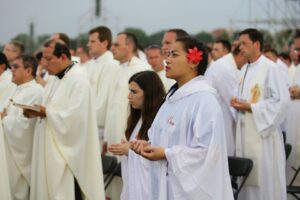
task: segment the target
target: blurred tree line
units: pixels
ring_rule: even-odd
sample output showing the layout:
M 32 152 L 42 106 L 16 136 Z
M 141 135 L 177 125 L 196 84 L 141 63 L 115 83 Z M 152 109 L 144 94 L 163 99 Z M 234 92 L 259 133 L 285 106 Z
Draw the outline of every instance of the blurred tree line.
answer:
M 283 51 L 287 50 L 288 46 L 292 42 L 292 38 L 295 30 L 290 29 L 286 30 L 282 30 L 272 35 L 268 30 L 259 30 L 263 32 L 265 39 L 265 43 L 274 48 L 278 51 Z M 219 29 L 218 31 L 209 33 L 211 32 L 202 31 L 193 35 L 195 37 L 201 41 L 208 45 L 212 45 L 215 40 L 222 39 L 228 40 L 232 42 L 234 40 L 238 38 L 239 31 L 230 32 L 225 29 Z M 149 35 L 146 32 L 139 28 L 126 28 L 124 31 L 130 32 L 135 34 L 139 42 L 141 47 L 144 48 L 151 44 L 160 44 L 165 30 L 162 30 Z M 27 53 L 32 53 L 36 51 L 41 48 L 43 44 L 50 36 L 46 34 L 35 37 L 34 41 L 31 40 L 29 34 L 21 33 L 11 39 L 13 40 L 17 40 L 24 43 Z M 75 49 L 80 46 L 85 46 L 88 41 L 88 33 L 78 35 L 76 38 L 71 38 L 71 43 L 70 48 Z M 0 48 L 2 49 L 4 44 L 0 44 Z

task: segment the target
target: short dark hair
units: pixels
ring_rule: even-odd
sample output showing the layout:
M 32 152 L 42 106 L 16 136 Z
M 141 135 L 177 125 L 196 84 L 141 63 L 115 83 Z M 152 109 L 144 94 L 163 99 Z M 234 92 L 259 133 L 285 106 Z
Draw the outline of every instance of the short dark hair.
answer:
M 200 42 L 196 39 L 192 37 L 181 37 L 176 40 L 176 42 L 179 42 L 183 44 L 184 50 L 188 53 L 189 53 L 188 49 L 193 49 L 195 46 L 199 51 L 203 52 L 202 57 L 203 58 L 199 63 L 197 67 L 197 74 L 200 75 L 204 75 L 205 72 L 207 68 L 208 62 L 208 56 L 206 50 L 206 48 L 203 43 Z
M 268 47 L 270 48 L 265 48 L 263 52 L 264 53 L 270 53 L 277 57 L 278 57 L 278 53 L 274 48 Z
M 300 39 L 300 29 L 297 29 L 295 32 L 295 34 L 293 38 L 294 39 Z
M 127 32 L 121 32 L 117 34 L 119 35 L 124 34 L 126 37 L 126 42 L 127 44 L 130 43 L 133 45 L 133 51 L 136 55 L 138 48 L 139 44 L 137 39 L 135 35 L 133 33 Z
M 71 54 L 69 49 L 68 46 L 60 43 L 55 43 L 53 54 L 55 56 L 58 58 L 60 58 L 64 53 L 68 59 L 71 60 Z
M 256 29 L 250 28 L 244 30 L 239 33 L 239 36 L 244 35 L 248 35 L 251 41 L 254 42 L 259 42 L 260 44 L 260 51 L 263 51 L 264 44 L 264 40 L 263 35 L 261 32 Z
M 59 37 L 59 39 L 63 41 L 65 44 L 65 45 L 70 46 L 70 39 L 67 34 L 63 33 L 58 33 Z
M 150 44 L 152 45 L 148 45 L 145 49 L 145 53 L 149 50 L 159 50 L 162 56 L 163 54 L 163 53 L 160 45 L 156 44 Z
M 19 41 L 15 40 L 13 40 L 10 42 L 8 43 L 11 44 L 16 48 L 19 50 L 20 54 L 23 54 L 25 50 L 25 47 L 23 43 Z
M 36 58 L 38 62 L 40 62 L 43 56 L 43 52 L 42 51 L 38 51 L 35 55 L 35 59 Z
M 164 87 L 162 81 L 156 73 L 152 71 L 142 71 L 144 72 L 139 72 L 135 74 L 129 79 L 128 83 L 134 82 L 143 90 L 144 94 L 144 100 L 143 109 L 134 109 L 131 105 L 131 109 L 129 117 L 128 116 L 127 127 L 125 133 L 127 140 L 129 140 L 132 133 L 140 117 L 142 117 L 142 125 L 137 136 L 138 139 L 148 140 L 148 135 L 147 133 L 153 121 L 163 99 L 165 95 Z
M 21 59 L 25 69 L 30 68 L 32 69 L 32 74 L 30 74 L 34 77 L 36 76 L 36 72 L 38 67 L 38 63 L 35 57 L 30 55 L 24 54 L 21 55 L 16 58 L 16 60 Z
M 44 45 L 44 47 L 51 47 L 53 44 L 53 50 L 54 48 L 53 55 L 56 56 L 58 58 L 60 58 L 64 53 L 68 59 L 71 60 L 71 54 L 69 49 L 67 45 L 61 42 L 53 40 L 49 40 L 51 41 L 47 41 Z
M 5 64 L 5 70 L 10 67 L 10 66 L 7 59 L 6 55 L 4 53 L 0 52 L 0 64 Z
M 176 39 L 183 37 L 189 37 L 189 35 L 185 30 L 178 28 L 172 28 L 174 29 L 170 29 L 165 32 L 174 32 L 176 35 Z
M 216 40 L 215 43 L 221 43 L 224 48 L 229 52 L 231 52 L 231 45 L 229 41 L 228 40 L 220 39 L 218 40 Z
M 89 31 L 89 34 L 98 33 L 98 37 L 99 41 L 103 42 L 104 40 L 108 41 L 108 44 L 107 49 L 110 49 L 112 44 L 112 35 L 111 31 L 108 27 L 104 26 L 99 26 L 94 28 Z
M 290 53 L 285 52 L 281 52 L 278 56 L 283 58 L 284 59 L 289 61 L 290 62 L 291 62 L 291 58 L 289 54 Z
M 237 47 L 236 45 L 232 51 L 232 54 L 236 56 L 237 55 L 240 53 L 240 44 L 237 45 Z

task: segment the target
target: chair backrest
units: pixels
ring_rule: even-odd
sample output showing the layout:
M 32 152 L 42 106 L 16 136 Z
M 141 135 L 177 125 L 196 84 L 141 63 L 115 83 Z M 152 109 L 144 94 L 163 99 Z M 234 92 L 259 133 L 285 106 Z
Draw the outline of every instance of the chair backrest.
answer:
M 102 160 L 102 166 L 103 174 L 107 174 L 112 173 L 112 172 L 118 164 L 117 158 L 112 156 L 107 155 L 103 155 L 101 156 Z
M 234 198 L 237 199 L 239 193 L 247 179 L 253 167 L 253 163 L 251 159 L 236 157 L 228 157 L 229 168 L 229 172 L 231 176 L 232 183 L 234 187 L 235 191 L 234 192 Z M 236 181 L 238 177 L 241 177 L 242 180 L 241 180 L 240 184 L 237 184 L 237 181 Z
M 285 150 L 286 158 L 287 160 L 291 152 L 292 148 L 291 144 L 285 144 Z

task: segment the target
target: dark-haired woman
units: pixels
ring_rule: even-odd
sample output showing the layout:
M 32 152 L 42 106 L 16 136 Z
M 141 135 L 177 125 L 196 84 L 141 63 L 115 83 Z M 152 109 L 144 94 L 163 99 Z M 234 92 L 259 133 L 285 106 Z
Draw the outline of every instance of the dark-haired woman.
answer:
M 145 72 L 140 72 L 132 76 L 129 81 L 129 93 L 128 97 L 131 107 L 131 111 L 128 119 L 126 133 L 125 131 L 127 142 L 123 140 L 120 144 L 114 144 L 109 146 L 108 150 L 116 155 L 122 155 L 122 170 L 123 188 L 121 196 L 121 200 L 150 200 L 149 179 L 149 161 L 129 150 L 129 144 L 127 141 L 138 140 L 148 140 L 148 136 L 147 132 L 151 125 L 165 94 L 164 87 L 159 77 L 155 72 L 149 71 L 143 71 Z
M 193 39 L 194 38 L 179 38 L 172 46 L 167 60 L 166 73 L 167 77 L 176 80 L 177 86 L 172 88 L 167 96 L 165 101 L 159 110 L 148 133 L 149 137 L 149 142 L 141 141 L 135 141 L 131 142 L 131 147 L 135 152 L 152 161 L 150 167 L 151 190 L 149 199 L 156 200 L 232 200 L 233 198 L 228 168 L 224 128 L 224 123 L 221 109 L 216 96 L 216 92 L 203 75 L 206 70 L 208 61 L 206 52 L 202 44 Z

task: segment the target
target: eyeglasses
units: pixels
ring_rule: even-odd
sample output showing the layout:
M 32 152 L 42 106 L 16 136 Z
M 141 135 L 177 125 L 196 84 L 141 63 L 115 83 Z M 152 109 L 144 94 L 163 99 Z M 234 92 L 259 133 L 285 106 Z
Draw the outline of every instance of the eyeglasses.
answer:
M 17 64 L 13 64 L 9 66 L 12 68 L 10 69 L 17 69 L 21 67 Z
M 300 53 L 300 47 L 298 48 L 294 48 L 294 52 L 296 53 Z

